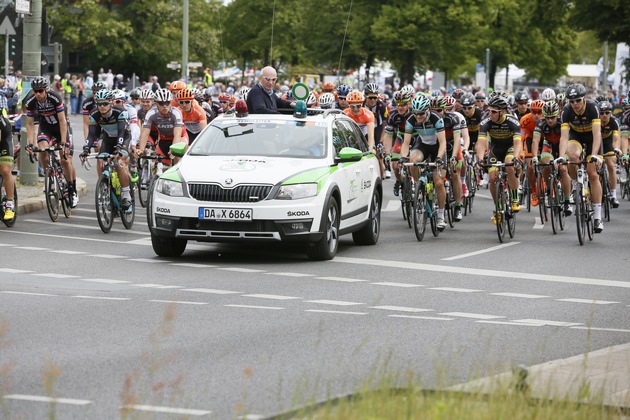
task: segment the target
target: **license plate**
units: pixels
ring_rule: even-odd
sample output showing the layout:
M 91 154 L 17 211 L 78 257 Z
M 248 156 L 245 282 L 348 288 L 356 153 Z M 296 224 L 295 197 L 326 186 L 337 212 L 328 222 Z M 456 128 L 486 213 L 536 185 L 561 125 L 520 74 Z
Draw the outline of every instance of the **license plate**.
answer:
M 199 219 L 209 220 L 226 221 L 252 221 L 252 209 L 220 208 L 199 208 Z

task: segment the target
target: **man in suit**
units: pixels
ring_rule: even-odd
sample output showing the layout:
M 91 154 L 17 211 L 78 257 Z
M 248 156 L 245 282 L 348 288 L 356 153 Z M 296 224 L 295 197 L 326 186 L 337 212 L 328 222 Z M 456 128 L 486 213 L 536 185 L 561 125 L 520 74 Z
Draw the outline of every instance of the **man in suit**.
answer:
M 247 106 L 250 114 L 279 114 L 278 108 L 290 108 L 295 105 L 291 102 L 280 99 L 274 92 L 274 89 L 277 78 L 276 70 L 271 66 L 267 66 L 262 69 L 259 81 L 250 91 L 247 96 Z

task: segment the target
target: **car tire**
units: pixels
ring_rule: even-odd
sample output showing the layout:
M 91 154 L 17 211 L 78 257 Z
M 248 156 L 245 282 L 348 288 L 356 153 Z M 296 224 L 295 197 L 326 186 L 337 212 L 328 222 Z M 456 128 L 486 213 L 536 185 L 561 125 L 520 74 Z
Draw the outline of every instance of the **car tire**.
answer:
M 151 240 L 154 252 L 161 257 L 178 257 L 182 255 L 185 250 L 187 243 L 186 239 L 173 238 L 165 237 L 160 237 L 154 234 L 151 234 Z
M 369 211 L 367 223 L 359 230 L 353 233 L 353 240 L 356 245 L 375 245 L 378 241 L 380 233 L 381 222 L 380 218 L 381 214 L 381 196 L 379 190 L 375 188 L 373 194 Z
M 309 244 L 306 250 L 307 256 L 313 260 L 329 260 L 333 259 L 337 251 L 339 239 L 339 234 L 340 216 L 338 203 L 334 197 L 330 197 L 323 213 L 323 221 L 322 225 L 323 233 L 322 238 L 316 242 Z

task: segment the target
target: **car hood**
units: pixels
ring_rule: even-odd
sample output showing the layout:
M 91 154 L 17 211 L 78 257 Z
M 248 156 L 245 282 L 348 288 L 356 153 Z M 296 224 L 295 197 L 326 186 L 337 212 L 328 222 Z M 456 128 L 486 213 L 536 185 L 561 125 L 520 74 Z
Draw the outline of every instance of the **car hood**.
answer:
M 236 157 L 220 156 L 193 156 L 187 155 L 180 163 L 178 168 L 181 175 L 186 182 L 203 183 L 216 183 L 226 187 L 231 187 L 241 184 L 275 184 L 301 173 L 314 171 L 312 181 L 316 181 L 320 173 L 329 173 L 329 165 L 325 159 L 266 158 L 257 156 L 253 157 L 240 156 Z

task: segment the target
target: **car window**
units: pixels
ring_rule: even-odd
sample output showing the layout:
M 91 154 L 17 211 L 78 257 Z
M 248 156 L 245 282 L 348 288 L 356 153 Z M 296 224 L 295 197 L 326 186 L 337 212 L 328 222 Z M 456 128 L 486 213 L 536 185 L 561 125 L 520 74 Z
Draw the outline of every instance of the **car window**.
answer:
M 333 125 L 333 143 L 337 157 L 339 154 L 340 150 L 346 147 L 355 147 L 348 142 L 348 138 L 351 134 L 346 126 L 342 125 L 339 120 L 336 120 Z
M 347 146 L 355 148 L 364 152 L 368 152 L 368 144 L 360 130 L 353 122 L 343 119 L 336 120 L 340 125 L 346 135 Z

